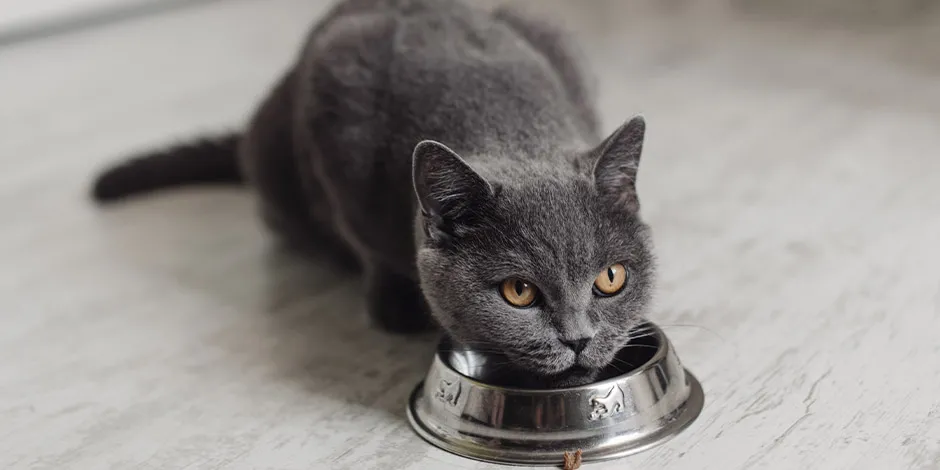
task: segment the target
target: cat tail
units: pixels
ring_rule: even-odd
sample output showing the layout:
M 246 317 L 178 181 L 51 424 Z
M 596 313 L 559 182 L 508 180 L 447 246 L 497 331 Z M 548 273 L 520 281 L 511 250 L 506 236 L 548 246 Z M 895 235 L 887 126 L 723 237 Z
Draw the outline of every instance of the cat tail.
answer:
M 237 162 L 238 134 L 233 133 L 211 138 L 205 138 L 173 146 L 166 149 L 139 154 L 106 169 L 97 177 L 92 189 L 92 198 L 99 203 L 113 202 L 127 197 L 167 188 L 198 184 L 238 184 L 244 182 Z

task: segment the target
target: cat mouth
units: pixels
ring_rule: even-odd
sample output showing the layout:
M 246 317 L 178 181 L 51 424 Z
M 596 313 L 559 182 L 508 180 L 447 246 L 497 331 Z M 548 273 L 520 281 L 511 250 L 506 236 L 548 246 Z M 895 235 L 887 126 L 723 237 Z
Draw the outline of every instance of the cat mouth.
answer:
M 598 371 L 606 368 L 611 365 L 612 360 L 607 360 L 595 358 L 588 358 L 584 356 L 579 356 L 576 360 L 572 368 L 579 368 L 581 369 Z
M 555 363 L 553 368 L 547 367 L 541 370 L 541 375 L 551 379 L 578 376 L 596 375 L 608 366 L 608 363 L 600 363 L 596 361 L 587 359 L 583 357 L 577 357 L 572 361 L 565 365 Z
M 600 371 L 600 369 L 591 368 L 576 364 L 575 365 L 558 374 L 548 377 L 549 382 L 555 387 L 568 387 L 584 385 L 594 382 Z
M 562 375 L 581 375 L 596 372 L 598 369 L 587 367 L 577 364 L 562 372 L 561 376 Z

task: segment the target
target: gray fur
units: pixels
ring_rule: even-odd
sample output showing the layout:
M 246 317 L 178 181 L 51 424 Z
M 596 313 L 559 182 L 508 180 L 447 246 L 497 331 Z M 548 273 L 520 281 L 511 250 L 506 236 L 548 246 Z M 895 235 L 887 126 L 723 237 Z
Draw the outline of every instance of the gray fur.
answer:
M 454 0 L 347 0 L 338 4 L 313 28 L 295 64 L 259 108 L 239 146 L 240 173 L 258 191 L 265 221 L 293 242 L 332 243 L 346 248 L 362 267 L 369 313 L 378 326 L 403 333 L 428 327 L 431 315 L 457 342 L 508 358 L 511 368 L 561 386 L 591 379 L 592 372 L 607 365 L 643 316 L 649 302 L 654 271 L 649 229 L 640 219 L 635 184 L 645 128 L 642 118 L 634 118 L 606 139 L 600 138 L 590 82 L 561 31 L 506 8 L 491 12 Z M 539 287 L 542 300 L 531 308 L 516 309 L 502 299 L 497 286 L 507 277 L 521 277 Z M 602 298 L 591 289 L 596 276 L 617 261 L 629 268 L 628 287 L 618 295 Z M 580 356 L 563 343 L 591 338 Z
M 648 227 L 640 220 L 634 184 L 645 130 L 642 119 L 635 119 L 601 142 L 588 83 L 560 31 L 505 8 L 493 14 L 453 0 L 350 0 L 338 5 L 310 34 L 309 41 L 293 71 L 294 86 L 281 92 L 293 94 L 291 127 L 299 173 L 310 177 L 305 183 L 313 227 L 331 231 L 350 247 L 364 268 L 370 314 L 384 328 L 409 331 L 425 325 L 428 305 L 435 320 L 458 341 L 506 356 L 519 370 L 560 377 L 573 367 L 591 370 L 606 366 L 642 316 L 650 299 L 653 265 Z M 534 308 L 517 309 L 504 302 L 498 291 L 499 282 L 510 276 L 520 276 L 540 287 L 544 299 Z M 631 270 L 626 290 L 612 297 L 599 297 L 592 292 L 593 279 L 610 264 L 623 261 Z M 579 357 L 560 341 L 594 337 Z M 262 133 L 270 121 L 258 121 L 252 133 Z M 248 153 L 245 157 L 261 161 L 269 156 Z

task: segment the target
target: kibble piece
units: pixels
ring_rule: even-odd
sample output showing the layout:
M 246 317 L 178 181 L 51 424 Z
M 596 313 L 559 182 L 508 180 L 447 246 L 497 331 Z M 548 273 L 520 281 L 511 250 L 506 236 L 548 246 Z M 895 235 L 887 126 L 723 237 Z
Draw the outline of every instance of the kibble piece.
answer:
M 573 453 L 564 452 L 564 463 L 563 470 L 577 470 L 581 467 L 582 461 L 582 452 L 580 449 Z

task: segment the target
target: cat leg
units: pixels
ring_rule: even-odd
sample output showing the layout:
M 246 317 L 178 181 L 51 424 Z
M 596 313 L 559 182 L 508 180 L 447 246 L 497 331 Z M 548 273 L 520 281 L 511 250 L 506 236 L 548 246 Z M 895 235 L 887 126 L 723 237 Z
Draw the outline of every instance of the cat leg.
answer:
M 412 333 L 424 331 L 430 329 L 433 325 L 426 302 L 417 282 L 409 277 L 382 266 L 381 263 L 370 262 L 365 265 L 366 301 L 367 311 L 373 323 L 387 331 L 397 333 Z

